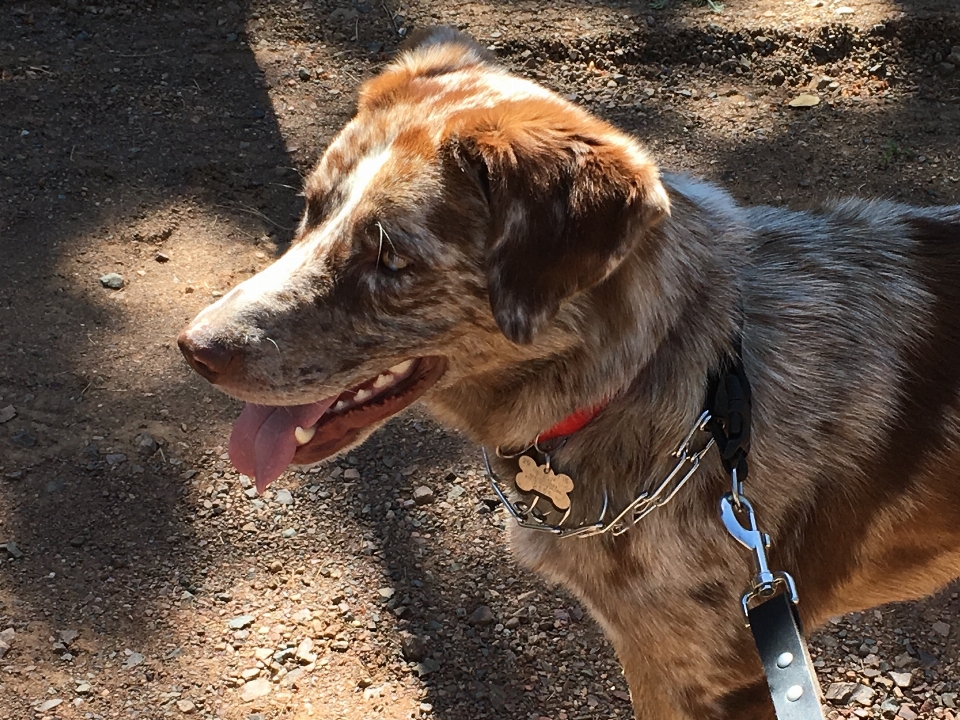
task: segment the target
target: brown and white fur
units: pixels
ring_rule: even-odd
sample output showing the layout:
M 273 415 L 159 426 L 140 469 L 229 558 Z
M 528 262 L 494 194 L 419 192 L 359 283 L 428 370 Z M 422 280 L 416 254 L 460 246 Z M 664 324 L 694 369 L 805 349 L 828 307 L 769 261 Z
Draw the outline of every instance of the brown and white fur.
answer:
M 573 521 L 595 519 L 604 490 L 616 511 L 669 472 L 673 451 L 702 410 L 709 375 L 733 352 L 738 332 L 755 403 L 748 493 L 772 542 L 771 565 L 796 577 L 807 628 L 839 613 L 930 593 L 960 573 L 960 207 L 921 209 L 887 202 L 843 201 L 810 213 L 740 206 L 718 187 L 660 171 L 637 141 L 546 89 L 505 72 L 464 36 L 443 28 L 428 35 L 360 90 L 358 110 L 306 181 L 306 211 L 292 248 L 274 264 L 202 312 L 179 338 L 190 363 L 227 393 L 250 402 L 279 406 L 308 404 L 356 385 L 409 358 L 433 358 L 442 376 L 413 391 L 440 420 L 488 446 L 522 446 L 575 410 L 614 398 L 595 420 L 571 437 L 553 461 L 575 480 Z M 742 621 L 739 599 L 751 575 L 750 557 L 723 531 L 716 507 L 729 482 L 713 452 L 672 502 L 619 537 L 564 538 L 513 528 L 512 545 L 519 562 L 572 590 L 602 624 L 623 665 L 638 719 L 771 718 L 772 709 L 755 650 Z M 364 440 L 383 420 L 350 434 L 348 447 Z M 297 451 L 296 463 L 317 460 L 309 444 Z

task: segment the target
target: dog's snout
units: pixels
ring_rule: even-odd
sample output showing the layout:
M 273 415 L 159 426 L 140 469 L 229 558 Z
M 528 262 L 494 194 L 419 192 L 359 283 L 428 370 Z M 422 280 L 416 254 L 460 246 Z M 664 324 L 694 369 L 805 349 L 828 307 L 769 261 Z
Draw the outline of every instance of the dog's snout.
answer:
M 193 338 L 189 328 L 180 333 L 178 340 L 179 347 L 190 366 L 203 377 L 213 383 L 223 380 L 234 365 L 237 357 L 237 352 L 223 343 L 215 341 L 207 342 Z

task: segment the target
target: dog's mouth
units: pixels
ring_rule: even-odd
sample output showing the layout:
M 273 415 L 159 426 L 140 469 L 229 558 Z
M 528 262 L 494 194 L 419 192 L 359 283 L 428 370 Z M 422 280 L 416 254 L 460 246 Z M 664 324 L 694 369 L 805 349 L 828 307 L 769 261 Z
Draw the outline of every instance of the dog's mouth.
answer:
M 440 357 L 422 357 L 404 361 L 360 384 L 315 403 L 296 406 L 270 406 L 247 403 L 235 424 L 229 441 L 229 457 L 238 471 L 256 479 L 257 490 L 261 492 L 292 464 L 310 464 L 328 457 L 356 441 L 364 430 L 398 413 L 416 400 L 442 376 L 446 368 L 446 362 Z

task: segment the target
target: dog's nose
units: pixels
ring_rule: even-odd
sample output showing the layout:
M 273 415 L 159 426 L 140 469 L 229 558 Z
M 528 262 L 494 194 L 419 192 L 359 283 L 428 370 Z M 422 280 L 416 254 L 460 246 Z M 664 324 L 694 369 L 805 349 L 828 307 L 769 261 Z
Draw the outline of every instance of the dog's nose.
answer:
M 188 329 L 181 332 L 178 338 L 178 344 L 182 353 L 192 368 L 211 383 L 216 383 L 224 377 L 238 355 L 235 351 L 226 345 L 218 342 L 207 343 L 194 340 Z

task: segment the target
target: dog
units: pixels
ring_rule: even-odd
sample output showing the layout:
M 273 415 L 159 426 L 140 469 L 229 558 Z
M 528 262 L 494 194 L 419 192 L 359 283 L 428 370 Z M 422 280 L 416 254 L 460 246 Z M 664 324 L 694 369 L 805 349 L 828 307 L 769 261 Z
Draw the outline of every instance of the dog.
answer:
M 741 207 L 719 187 L 659 169 L 638 141 L 547 89 L 503 70 L 473 41 L 448 28 L 426 33 L 359 91 L 357 111 L 305 181 L 306 208 L 292 247 L 274 263 L 201 312 L 178 337 L 188 364 L 220 389 L 247 402 L 230 437 L 230 458 L 262 490 L 291 464 L 310 464 L 360 444 L 386 420 L 419 399 L 442 422 L 501 454 L 492 461 L 512 502 L 533 501 L 510 481 L 520 462 L 510 450 L 538 444 L 546 430 L 580 416 L 579 426 L 553 446 L 546 474 L 571 481 L 541 505 L 543 523 L 578 529 L 619 513 L 676 467 L 673 452 L 699 420 L 712 374 L 739 361 L 753 391 L 750 472 L 744 487 L 771 542 L 770 565 L 794 576 L 807 628 L 838 614 L 929 594 L 960 574 L 960 207 L 924 209 L 884 201 L 843 200 L 808 213 L 768 207 Z M 706 451 L 697 470 L 669 501 L 621 531 L 571 537 L 515 525 L 509 539 L 520 564 L 573 591 L 601 624 L 621 661 L 638 720 L 772 718 L 773 709 L 758 657 L 742 617 L 741 596 L 753 573 L 752 557 L 728 536 L 718 516 L 718 501 L 732 481 L 717 452 Z

